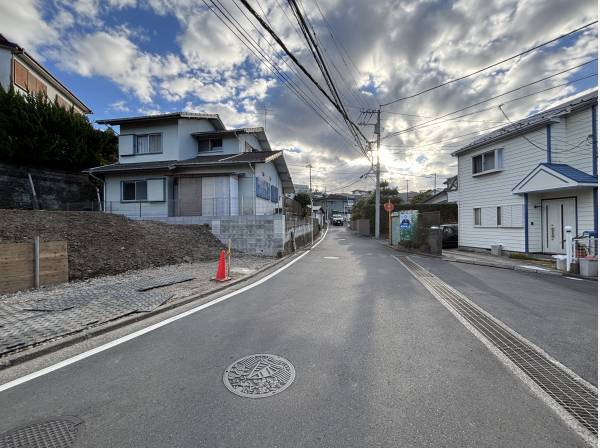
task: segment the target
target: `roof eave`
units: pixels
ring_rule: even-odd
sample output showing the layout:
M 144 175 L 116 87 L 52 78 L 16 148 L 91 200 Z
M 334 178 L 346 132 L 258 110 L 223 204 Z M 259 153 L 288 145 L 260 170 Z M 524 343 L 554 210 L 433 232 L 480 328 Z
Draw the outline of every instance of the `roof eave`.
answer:
M 74 103 L 76 103 L 79 108 L 83 110 L 85 114 L 91 114 L 94 112 L 86 105 L 59 80 L 26 51 L 22 47 L 16 46 L 18 47 L 9 47 L 13 54 L 18 54 L 22 55 L 33 65 L 41 71 L 54 82 L 58 86 L 61 93 L 70 99 Z
M 468 145 L 452 153 L 451 152 L 451 156 L 458 156 L 463 155 L 470 152 L 488 145 L 493 144 L 510 139 L 546 126 L 553 119 L 549 118 L 547 119 L 536 123 L 529 126 L 520 128 L 517 130 L 511 131 L 507 133 L 476 144 Z

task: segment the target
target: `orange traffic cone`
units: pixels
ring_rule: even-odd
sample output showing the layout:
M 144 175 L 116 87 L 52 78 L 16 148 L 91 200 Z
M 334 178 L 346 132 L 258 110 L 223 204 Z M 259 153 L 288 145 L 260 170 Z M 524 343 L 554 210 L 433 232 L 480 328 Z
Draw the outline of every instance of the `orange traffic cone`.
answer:
M 223 282 L 229 280 L 229 277 L 227 277 L 226 269 L 225 252 L 223 249 L 220 254 L 216 275 L 217 276 L 213 279 L 220 282 Z

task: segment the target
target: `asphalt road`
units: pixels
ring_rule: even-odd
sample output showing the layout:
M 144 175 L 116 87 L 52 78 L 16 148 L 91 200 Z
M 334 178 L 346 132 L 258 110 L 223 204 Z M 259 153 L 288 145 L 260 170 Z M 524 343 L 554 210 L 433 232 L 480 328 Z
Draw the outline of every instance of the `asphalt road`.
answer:
M 321 245 L 279 275 L 248 291 L 137 338 L 0 393 L 0 433 L 32 421 L 60 415 L 76 416 L 84 421 L 76 446 L 83 447 L 569 447 L 585 446 L 581 439 L 538 399 L 401 266 L 392 259 L 390 250 L 373 241 L 353 236 L 345 230 L 333 228 Z M 255 353 L 272 353 L 289 359 L 296 368 L 296 380 L 288 389 L 273 397 L 258 399 L 241 398 L 228 391 L 222 383 L 223 370 L 236 359 Z
M 477 304 L 535 344 L 589 382 L 597 386 L 598 370 L 598 282 L 552 275 L 526 273 L 518 271 L 460 263 L 451 263 L 428 257 L 412 257 L 421 265 L 460 291 Z

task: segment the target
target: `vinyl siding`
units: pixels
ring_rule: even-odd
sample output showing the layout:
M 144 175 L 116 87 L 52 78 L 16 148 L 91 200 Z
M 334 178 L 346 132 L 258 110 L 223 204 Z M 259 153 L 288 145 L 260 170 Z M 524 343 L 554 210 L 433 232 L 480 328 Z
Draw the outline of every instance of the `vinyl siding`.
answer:
M 561 128 L 565 130 L 557 135 L 555 140 L 553 132 L 552 153 L 552 163 L 565 163 L 587 173 L 592 173 L 592 140 L 587 138 L 592 134 L 592 110 L 590 108 L 583 111 L 561 118 Z M 553 131 L 555 126 L 553 124 Z
M 524 227 L 478 227 L 474 225 L 473 209 L 478 208 L 516 205 L 524 205 L 524 197 L 512 193 L 512 188 L 520 181 L 538 164 L 546 161 L 546 141 L 545 128 L 542 132 L 536 131 L 528 133 L 527 137 L 544 150 L 538 149 L 521 137 L 515 138 L 480 148 L 475 151 L 459 156 L 458 161 L 459 188 L 458 192 L 459 202 L 459 246 L 489 249 L 491 245 L 502 243 L 504 250 L 525 252 L 525 235 Z M 503 171 L 472 177 L 472 157 L 490 150 L 503 148 Z
M 524 196 L 512 194 L 511 189 L 540 163 L 547 161 L 546 142 L 546 127 L 525 134 L 538 148 L 526 141 L 522 136 L 517 136 L 503 142 L 488 145 L 477 150 L 458 157 L 459 192 L 459 246 L 489 249 L 492 244 L 502 244 L 505 250 L 524 252 L 525 248 L 525 227 L 513 228 L 491 227 L 476 227 L 473 223 L 473 209 L 478 208 L 516 204 L 524 204 Z M 578 113 L 561 117 L 559 121 L 551 124 L 551 133 L 552 163 L 564 163 L 588 173 L 592 173 L 592 146 L 588 136 L 592 134 L 591 107 Z M 542 252 L 540 199 L 547 199 L 573 196 L 577 197 L 578 233 L 594 229 L 593 194 L 592 189 L 578 189 L 538 194 L 530 194 L 528 203 L 529 252 Z M 503 148 L 504 171 L 472 177 L 472 156 L 497 148 Z

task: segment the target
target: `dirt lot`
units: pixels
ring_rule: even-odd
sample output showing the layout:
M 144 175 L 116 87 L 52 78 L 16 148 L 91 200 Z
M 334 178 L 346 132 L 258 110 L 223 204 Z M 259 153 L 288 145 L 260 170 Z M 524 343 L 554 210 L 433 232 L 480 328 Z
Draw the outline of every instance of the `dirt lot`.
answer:
M 0 210 L 0 243 L 15 242 L 31 242 L 37 234 L 43 241 L 68 240 L 69 272 L 70 280 L 83 279 L 104 275 L 110 275 L 138 269 L 189 262 L 207 261 L 216 260 L 222 245 L 212 234 L 207 226 L 195 225 L 173 225 L 149 221 L 134 221 L 117 215 L 94 212 L 70 212 L 15 210 Z

